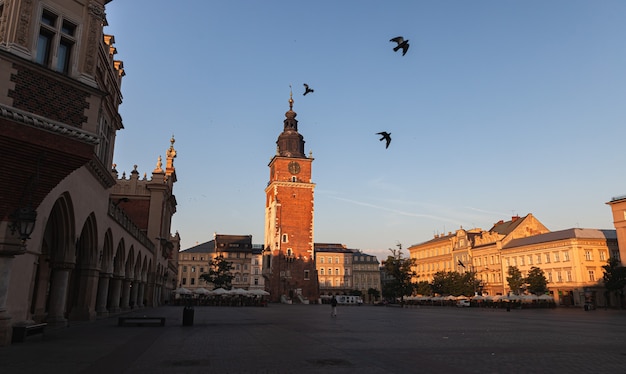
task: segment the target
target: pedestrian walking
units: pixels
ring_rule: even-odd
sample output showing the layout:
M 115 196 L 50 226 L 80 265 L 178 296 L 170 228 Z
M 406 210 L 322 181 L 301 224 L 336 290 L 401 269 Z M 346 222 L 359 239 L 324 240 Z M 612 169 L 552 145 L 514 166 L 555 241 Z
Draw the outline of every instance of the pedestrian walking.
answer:
M 331 300 L 331 317 L 335 318 L 336 316 L 337 318 L 337 304 L 338 304 L 336 299 L 334 295 Z

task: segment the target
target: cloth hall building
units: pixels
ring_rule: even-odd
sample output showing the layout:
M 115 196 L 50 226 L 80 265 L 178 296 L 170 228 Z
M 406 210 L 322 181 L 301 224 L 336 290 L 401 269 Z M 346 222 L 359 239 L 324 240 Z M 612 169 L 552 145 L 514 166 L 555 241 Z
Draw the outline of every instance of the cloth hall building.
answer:
M 105 7 L 111 0 L 0 0 L 0 146 L 3 152 L 4 169 L 0 177 L 1 192 L 0 197 L 0 345 L 11 344 L 13 326 L 21 324 L 46 323 L 50 326 L 65 326 L 72 320 L 92 320 L 99 316 L 111 315 L 135 308 L 160 305 L 166 302 L 175 286 L 180 237 L 171 233 L 171 220 L 177 205 L 173 190 L 176 179 L 174 138 L 170 139 L 170 148 L 163 147 L 165 160 L 155 154 L 156 168 L 141 177 L 137 165 L 128 173 L 118 172 L 112 163 L 117 132 L 125 128 L 118 110 L 122 102 L 121 84 L 125 73 L 123 61 L 116 59 L 115 37 L 104 33 L 107 23 Z

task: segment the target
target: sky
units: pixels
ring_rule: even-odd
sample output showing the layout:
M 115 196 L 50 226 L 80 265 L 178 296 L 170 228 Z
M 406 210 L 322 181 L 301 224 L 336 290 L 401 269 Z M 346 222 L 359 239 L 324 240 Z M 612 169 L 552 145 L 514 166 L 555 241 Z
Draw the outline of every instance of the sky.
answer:
M 183 0 L 176 6 L 165 0 L 115 0 L 107 4 L 107 34 L 115 35 L 116 59 L 124 61 L 123 102 L 120 107 L 124 128 L 117 133 L 114 160 L 120 175 L 138 165 L 139 174 L 150 173 L 175 136 L 177 182 L 173 188 L 178 203 L 171 230 L 180 234 L 182 250 L 212 239 L 214 234 L 252 235 L 254 244 L 264 243 L 265 188 L 269 180 L 268 164 L 274 153 L 292 91 L 299 132 L 304 136 L 306 154 L 312 151 L 315 189 L 314 242 L 340 243 L 384 259 L 398 243 L 407 248 L 460 228 L 489 230 L 497 221 L 531 213 L 552 231 L 576 227 L 614 229 L 608 200 L 626 194 L 626 175 L 621 151 L 626 134 L 626 1 L 529 0 L 525 1 L 372 1 L 368 0 L 268 1 L 223 1 Z M 405 56 L 393 50 L 396 35 L 409 40 L 410 48 Z M 393 140 L 387 150 L 376 132 L 389 131 Z M 305 82 L 315 91 L 303 97 Z

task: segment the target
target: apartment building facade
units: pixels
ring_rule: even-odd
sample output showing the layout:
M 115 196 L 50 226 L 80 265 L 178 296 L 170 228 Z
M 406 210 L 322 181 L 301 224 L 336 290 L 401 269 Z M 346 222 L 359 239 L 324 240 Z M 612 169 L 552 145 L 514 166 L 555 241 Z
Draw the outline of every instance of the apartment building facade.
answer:
M 359 291 L 363 298 L 364 302 L 371 302 L 376 300 L 368 293 L 370 288 L 382 293 L 381 280 L 380 263 L 376 257 L 355 249 L 349 249 L 346 245 L 338 243 L 315 243 L 315 261 L 319 280 L 320 294 L 324 296 L 334 295 L 349 294 L 355 291 Z
M 178 286 L 186 288 L 192 291 L 202 287 L 211 289 L 215 286 L 200 278 L 201 274 L 208 273 L 211 261 L 220 256 L 232 265 L 231 273 L 233 277 L 232 288 L 239 288 L 247 290 L 265 290 L 265 284 L 262 272 L 263 246 L 259 244 L 252 244 L 252 235 L 228 235 L 215 233 L 213 240 L 193 246 L 180 252 L 178 268 Z
M 588 303 L 598 306 L 617 305 L 617 300 L 608 300 L 602 280 L 604 271 L 602 266 L 606 265 L 610 257 L 619 258 L 619 251 L 616 230 L 608 230 L 571 228 L 512 240 L 503 247 L 501 252 L 502 260 L 502 268 L 505 274 L 509 266 L 516 266 L 525 276 L 532 267 L 538 267 L 543 271 L 548 283 L 549 292 L 558 305 L 569 306 L 579 306 Z
M 601 306 L 611 302 L 606 300 L 602 283 L 603 267 L 610 257 L 618 257 L 620 254 L 615 230 L 583 229 L 571 229 L 551 232 L 531 214 L 523 217 L 515 216 L 509 221 L 499 221 L 488 231 L 478 229 L 466 230 L 462 229 L 443 235 L 437 235 L 434 239 L 409 247 L 410 256 L 415 259 L 415 270 L 418 276 L 413 280 L 431 282 L 435 273 L 440 271 L 475 272 L 477 279 L 482 281 L 484 295 L 506 295 L 511 291 L 506 280 L 509 266 L 517 267 L 525 277 L 533 266 L 542 269 L 548 281 L 549 292 L 557 304 L 565 306 L 579 306 L 587 302 Z
M 352 281 L 354 290 L 361 291 L 364 303 L 372 303 L 379 300 L 369 291 L 372 289 L 378 292 L 378 295 L 382 295 L 380 264 L 376 256 L 370 255 L 356 250 L 353 254 L 352 266 L 353 282 Z
M 354 251 L 341 244 L 315 243 L 315 261 L 319 281 L 320 295 L 326 295 L 347 294 L 355 288 L 352 279 L 353 271 L 353 266 L 352 264 Z

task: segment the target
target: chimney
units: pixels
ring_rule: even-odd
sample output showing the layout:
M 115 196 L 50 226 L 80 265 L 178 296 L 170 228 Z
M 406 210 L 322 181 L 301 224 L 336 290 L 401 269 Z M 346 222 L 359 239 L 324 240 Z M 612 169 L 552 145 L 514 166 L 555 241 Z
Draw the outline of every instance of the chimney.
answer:
M 512 222 L 514 222 L 518 220 L 520 218 L 519 215 L 515 215 L 517 216 L 513 216 L 511 219 Z

